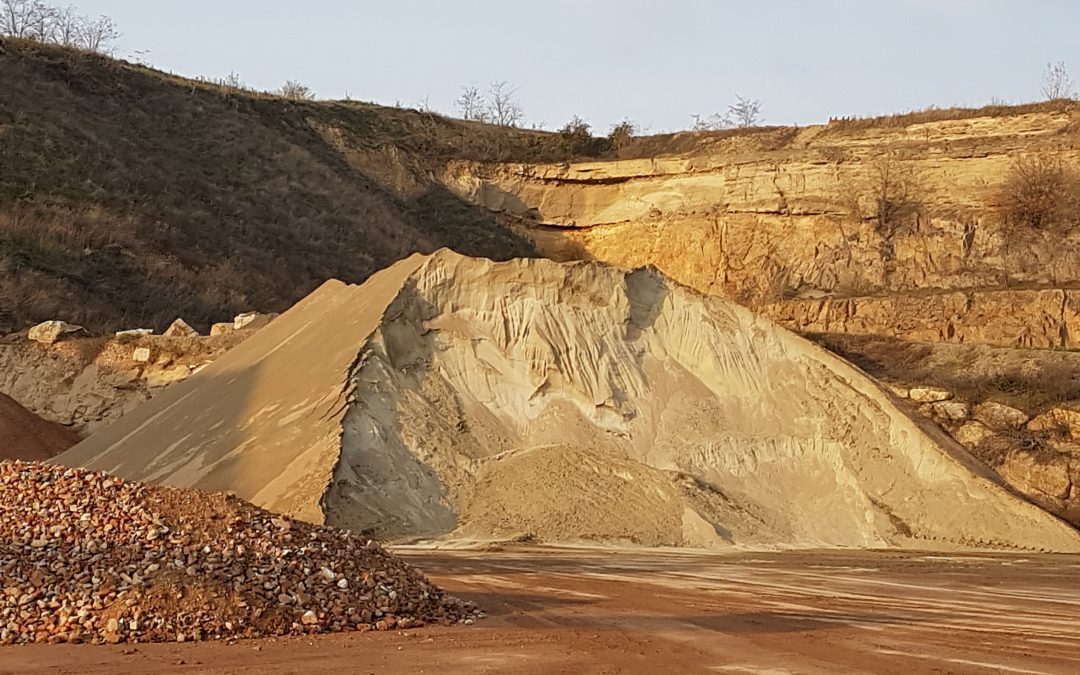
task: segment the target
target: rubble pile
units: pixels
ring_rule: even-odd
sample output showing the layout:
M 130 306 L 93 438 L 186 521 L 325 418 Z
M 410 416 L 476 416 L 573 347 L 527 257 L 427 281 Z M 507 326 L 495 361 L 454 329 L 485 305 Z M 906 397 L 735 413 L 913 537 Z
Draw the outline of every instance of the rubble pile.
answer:
M 127 482 L 102 473 L 34 463 L 0 462 L 0 643 L 181 641 L 356 630 L 407 628 L 429 623 L 471 623 L 483 614 L 471 604 L 446 595 L 413 568 L 372 541 L 338 529 L 299 522 L 261 510 L 236 497 Z

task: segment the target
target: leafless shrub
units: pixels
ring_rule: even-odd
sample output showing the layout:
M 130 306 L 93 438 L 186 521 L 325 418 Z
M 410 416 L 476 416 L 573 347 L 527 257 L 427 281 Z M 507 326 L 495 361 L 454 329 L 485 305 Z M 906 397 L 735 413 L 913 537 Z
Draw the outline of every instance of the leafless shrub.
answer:
M 613 125 L 607 137 L 613 150 L 617 152 L 623 150 L 629 146 L 637 132 L 637 127 L 631 120 L 625 120 Z
M 476 121 L 485 121 L 486 113 L 486 108 L 483 96 L 478 87 L 474 82 L 463 86 L 461 92 L 455 102 L 455 107 L 461 119 Z
M 455 103 L 455 108 L 462 119 L 477 121 L 508 127 L 518 127 L 524 119 L 524 111 L 517 97 L 517 89 L 505 81 L 497 81 L 490 84 L 487 93 L 483 93 L 475 83 L 464 85 Z
M 725 113 L 715 113 L 706 116 L 697 114 L 691 115 L 693 120 L 692 131 L 716 131 L 735 128 L 745 129 L 760 126 L 761 122 L 761 105 L 760 100 L 736 95 L 736 102 L 730 105 Z
M 505 81 L 498 81 L 492 83 L 489 87 L 487 99 L 487 108 L 489 121 L 494 124 L 507 127 L 517 127 L 524 117 L 524 113 L 516 94 L 516 88 Z
M 1015 162 L 998 191 L 996 199 L 1002 219 L 1007 228 L 1022 228 L 1041 229 L 1056 225 L 1068 226 L 1077 224 L 1080 220 L 1080 177 L 1072 168 L 1065 165 L 1057 158 L 1039 155 L 1021 157 Z
M 1042 93 L 1047 100 L 1072 99 L 1075 95 L 1073 84 L 1063 60 L 1056 63 L 1048 63 L 1044 75 Z
M 751 99 L 741 96 L 736 96 L 736 102 L 728 107 L 728 118 L 732 121 L 732 126 L 739 128 L 747 128 L 759 126 L 761 121 L 761 104 L 759 100 L 755 99 Z
M 310 88 L 298 81 L 292 80 L 287 80 L 282 86 L 278 93 L 283 97 L 294 100 L 310 100 L 314 99 L 314 94 Z
M 872 161 L 870 183 L 875 211 L 875 226 L 879 234 L 887 239 L 893 235 L 899 225 L 919 213 L 921 209 L 921 201 L 918 195 L 918 178 L 913 168 L 899 161 L 890 153 Z

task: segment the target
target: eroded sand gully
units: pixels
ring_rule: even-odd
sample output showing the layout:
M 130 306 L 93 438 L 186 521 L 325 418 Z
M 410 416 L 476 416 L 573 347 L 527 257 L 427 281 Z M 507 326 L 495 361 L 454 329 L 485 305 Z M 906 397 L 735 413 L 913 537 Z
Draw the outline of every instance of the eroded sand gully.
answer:
M 127 478 L 234 492 L 266 508 L 392 540 L 431 538 L 501 539 L 526 538 L 551 543 L 611 541 L 649 546 L 818 548 L 822 547 L 987 548 L 1080 551 L 1078 532 L 1013 494 L 939 430 L 913 420 L 870 378 L 838 357 L 732 303 L 699 295 L 649 270 L 625 270 L 598 264 L 523 260 L 495 263 L 444 252 L 405 260 L 358 287 L 331 282 L 217 362 L 58 458 L 60 462 L 107 470 Z
M 490 616 L 475 625 L 381 634 L 357 634 L 223 644 L 139 645 L 136 652 L 115 647 L 34 645 L 0 654 L 0 672 L 49 673 L 173 672 L 183 660 L 185 667 L 208 673 L 312 673 L 340 669 L 353 672 L 556 673 L 667 672 L 690 673 L 997 673 L 1062 674 L 1080 672 L 1080 556 L 1012 554 L 937 554 L 871 551 L 822 551 L 724 554 L 608 549 L 517 549 L 502 551 L 441 551 L 397 549 L 449 592 L 484 604 Z

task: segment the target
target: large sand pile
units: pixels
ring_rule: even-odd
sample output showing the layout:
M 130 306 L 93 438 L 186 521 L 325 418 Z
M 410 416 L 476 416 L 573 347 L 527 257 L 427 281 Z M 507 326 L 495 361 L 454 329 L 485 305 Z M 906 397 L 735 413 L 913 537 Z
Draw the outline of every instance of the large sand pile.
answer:
M 648 270 L 627 271 L 598 264 L 524 260 L 498 264 L 442 252 L 405 260 L 356 288 L 331 281 L 254 337 L 201 372 L 63 455 L 60 461 L 173 485 L 232 491 L 264 507 L 386 538 L 453 536 L 485 538 L 528 535 L 548 541 L 611 540 L 651 545 L 1008 547 L 1080 551 L 1078 533 L 1012 493 L 943 434 L 913 421 L 868 377 L 839 358 L 731 303 L 698 295 Z

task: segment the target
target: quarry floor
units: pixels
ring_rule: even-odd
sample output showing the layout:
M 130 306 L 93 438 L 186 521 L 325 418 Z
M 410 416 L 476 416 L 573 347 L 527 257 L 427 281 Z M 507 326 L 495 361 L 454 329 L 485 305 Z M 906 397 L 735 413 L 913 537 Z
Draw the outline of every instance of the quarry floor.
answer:
M 513 548 L 501 551 L 448 551 L 404 548 L 399 551 L 450 592 L 478 601 L 490 614 L 474 626 L 434 627 L 406 631 L 219 643 L 100 646 L 36 645 L 0 649 L 0 673 L 38 673 L 195 672 L 251 674 L 340 672 L 359 673 L 686 673 L 690 672 L 749 673 L 1080 673 L 1080 556 L 980 554 L 967 555 L 860 551 L 703 554 L 665 551 Z

